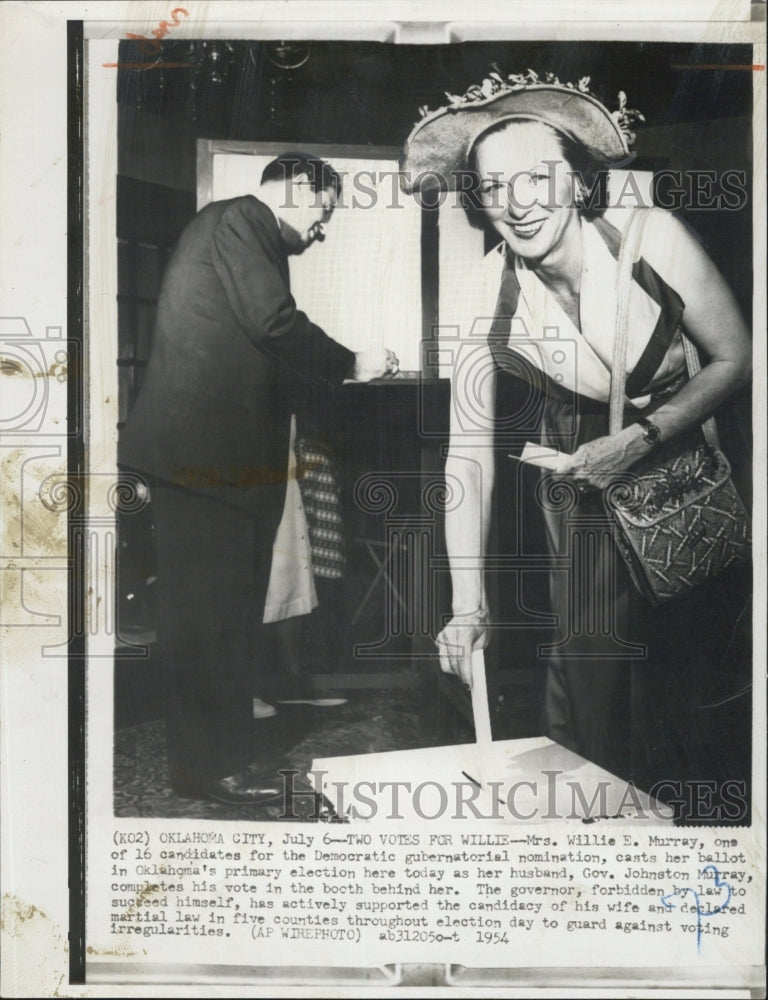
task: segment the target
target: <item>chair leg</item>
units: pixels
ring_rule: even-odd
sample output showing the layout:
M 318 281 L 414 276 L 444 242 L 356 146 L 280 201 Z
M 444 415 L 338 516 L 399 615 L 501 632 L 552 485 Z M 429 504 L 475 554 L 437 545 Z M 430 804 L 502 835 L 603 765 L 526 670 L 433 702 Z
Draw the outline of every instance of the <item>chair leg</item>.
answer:
M 391 553 L 388 553 L 385 559 L 379 560 L 371 544 L 366 541 L 364 543 L 368 552 L 376 565 L 378 570 L 374 578 L 364 596 L 354 616 L 350 621 L 350 625 L 355 624 L 358 620 L 374 591 L 382 575 L 386 575 L 386 570 L 388 563 L 391 558 Z

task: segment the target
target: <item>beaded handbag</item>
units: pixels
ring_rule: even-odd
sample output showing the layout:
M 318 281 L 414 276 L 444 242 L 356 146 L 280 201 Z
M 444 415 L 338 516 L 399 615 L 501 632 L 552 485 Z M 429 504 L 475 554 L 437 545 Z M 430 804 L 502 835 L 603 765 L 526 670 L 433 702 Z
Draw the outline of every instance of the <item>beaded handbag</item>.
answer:
M 615 526 L 615 540 L 637 589 L 653 604 L 660 604 L 680 596 L 734 564 L 748 560 L 751 543 L 748 514 L 733 484 L 729 462 L 720 447 L 714 418 L 709 418 L 702 426 L 702 439 L 657 462 L 649 471 L 619 476 L 603 491 L 603 503 Z M 635 209 L 624 233 L 619 256 L 619 281 L 616 332 L 610 403 L 610 434 L 617 434 L 623 423 L 629 297 L 632 267 L 638 251 L 647 209 Z M 696 347 L 683 335 L 688 377 L 692 378 L 701 367 Z

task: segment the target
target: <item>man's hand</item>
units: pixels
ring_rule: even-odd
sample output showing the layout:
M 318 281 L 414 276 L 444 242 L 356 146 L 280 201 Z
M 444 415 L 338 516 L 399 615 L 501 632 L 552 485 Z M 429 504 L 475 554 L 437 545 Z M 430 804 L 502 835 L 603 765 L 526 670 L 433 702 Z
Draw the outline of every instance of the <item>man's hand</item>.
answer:
M 395 374 L 399 368 L 399 362 L 395 354 L 390 350 L 382 347 L 356 353 L 356 361 L 352 377 L 357 382 L 367 382 L 373 379 L 382 377 L 388 374 Z

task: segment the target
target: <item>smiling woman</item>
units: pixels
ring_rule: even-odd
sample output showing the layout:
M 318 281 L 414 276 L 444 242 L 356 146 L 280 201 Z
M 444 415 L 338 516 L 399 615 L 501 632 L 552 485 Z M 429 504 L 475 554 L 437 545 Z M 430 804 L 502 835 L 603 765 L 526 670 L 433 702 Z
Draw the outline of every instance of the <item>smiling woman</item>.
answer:
M 676 218 L 659 209 L 643 210 L 645 226 L 634 260 L 628 304 L 626 380 L 623 421 L 617 433 L 609 434 L 609 414 L 624 234 L 634 210 L 606 208 L 593 200 L 596 170 L 627 161 L 637 113 L 627 109 L 624 93 L 613 114 L 587 91 L 588 78 L 575 86 L 495 73 L 480 86 L 421 120 L 407 141 L 404 168 L 417 188 L 421 178 L 450 188 L 473 169 L 479 185 L 465 200 L 471 218 L 502 239 L 477 272 L 466 281 L 464 347 L 472 359 L 455 365 L 450 446 L 445 478 L 462 485 L 466 501 L 446 514 L 446 539 L 453 585 L 453 618 L 437 638 L 442 667 L 472 684 L 472 652 L 489 643 L 490 612 L 482 567 L 488 544 L 496 454 L 515 429 L 515 413 L 506 411 L 510 380 L 523 379 L 541 399 L 539 441 L 560 451 L 553 478 L 542 478 L 537 494 L 551 560 L 550 601 L 561 631 L 556 642 L 539 650 L 548 662 L 544 723 L 551 739 L 664 799 L 662 783 L 705 778 L 721 784 L 735 775 L 723 772 L 717 753 L 706 756 L 702 693 L 734 626 L 727 599 L 744 590 L 733 575 L 699 588 L 689 600 L 654 610 L 638 594 L 617 551 L 600 492 L 619 476 L 647 469 L 698 441 L 701 422 L 749 381 L 751 352 L 748 331 L 728 287 L 698 242 Z M 703 656 L 694 646 L 681 646 L 680 636 L 693 636 L 715 607 L 723 617 L 724 629 Z M 708 359 L 702 370 L 689 379 L 686 372 L 684 334 Z M 486 338 L 477 337 L 478 317 L 488 317 Z
M 479 193 L 485 216 L 513 253 L 526 262 L 534 263 L 540 276 L 546 275 L 559 302 L 568 316 L 578 326 L 578 295 L 581 228 L 579 215 L 575 211 L 574 171 L 564 158 L 558 135 L 550 126 L 535 122 L 503 123 L 502 127 L 483 137 L 476 147 L 475 159 L 480 180 Z

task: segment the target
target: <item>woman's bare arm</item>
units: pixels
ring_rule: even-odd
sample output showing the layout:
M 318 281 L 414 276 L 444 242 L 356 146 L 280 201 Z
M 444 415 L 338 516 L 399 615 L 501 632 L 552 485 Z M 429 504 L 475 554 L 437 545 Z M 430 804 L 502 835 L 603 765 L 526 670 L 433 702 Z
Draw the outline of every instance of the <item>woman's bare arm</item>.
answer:
M 453 618 L 437 638 L 442 670 L 456 673 L 471 685 L 471 651 L 486 646 L 488 613 L 484 579 L 484 565 L 490 521 L 494 473 L 493 437 L 494 433 L 495 379 L 492 356 L 486 343 L 463 342 L 458 350 L 473 352 L 471 364 L 457 364 L 452 384 L 450 444 L 445 473 L 449 496 L 445 522 L 446 544 L 450 563 L 453 594 Z
M 684 302 L 683 329 L 703 354 L 702 370 L 678 392 L 654 412 L 653 421 L 659 428 L 661 440 L 667 440 L 701 423 L 727 399 L 748 384 L 751 377 L 751 342 L 748 330 L 732 292 L 704 249 L 682 223 L 669 213 L 654 209 L 652 232 L 643 249 L 645 258 L 681 296 Z M 649 451 L 641 426 L 632 424 L 613 437 L 600 438 L 584 445 L 565 461 L 558 471 L 591 486 L 604 487 L 612 475 L 629 468 Z

